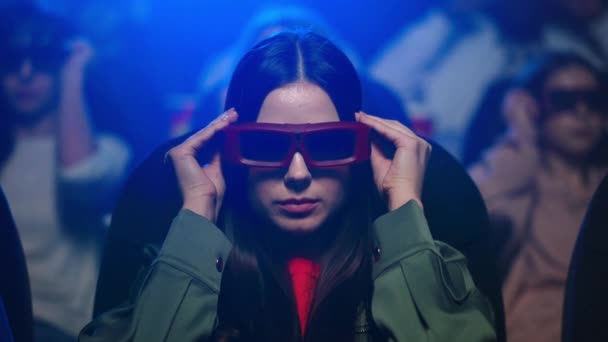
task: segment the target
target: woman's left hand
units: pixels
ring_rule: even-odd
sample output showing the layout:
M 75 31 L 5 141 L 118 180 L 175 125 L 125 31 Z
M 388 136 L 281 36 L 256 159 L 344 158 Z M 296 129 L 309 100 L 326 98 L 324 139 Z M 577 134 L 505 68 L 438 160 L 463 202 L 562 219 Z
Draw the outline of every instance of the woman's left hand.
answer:
M 355 114 L 357 121 L 369 126 L 382 137 L 395 146 L 395 152 L 392 159 L 385 155 L 378 141 L 372 140 L 371 162 L 375 183 L 379 192 L 387 201 L 389 211 L 399 208 L 410 200 L 415 200 L 422 209 L 421 194 L 426 167 L 431 151 L 431 145 L 398 121 L 385 119 L 359 112 Z

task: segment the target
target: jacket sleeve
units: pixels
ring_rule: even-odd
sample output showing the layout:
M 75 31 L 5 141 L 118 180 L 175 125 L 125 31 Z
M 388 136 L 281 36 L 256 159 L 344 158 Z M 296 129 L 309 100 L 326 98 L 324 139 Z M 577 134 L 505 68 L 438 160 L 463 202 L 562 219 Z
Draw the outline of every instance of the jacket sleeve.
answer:
M 217 301 L 221 278 L 221 268 L 216 264 L 226 259 L 231 249 L 231 244 L 222 232 L 208 220 L 187 210 L 182 210 L 174 220 L 158 257 L 153 263 L 146 278 L 143 282 L 138 295 L 134 302 L 100 315 L 83 329 L 79 337 L 79 341 L 87 342 L 106 341 L 186 341 L 203 340 L 211 334 L 216 324 Z
M 423 212 L 413 200 L 399 208 L 378 218 L 374 224 L 378 245 L 379 254 L 373 270 L 374 284 L 374 293 L 372 299 L 372 316 L 377 327 L 389 336 L 389 341 L 449 341 L 454 342 L 495 341 L 494 317 L 491 305 L 488 301 L 476 288 L 468 269 L 465 257 L 454 249 L 443 243 L 433 241 Z

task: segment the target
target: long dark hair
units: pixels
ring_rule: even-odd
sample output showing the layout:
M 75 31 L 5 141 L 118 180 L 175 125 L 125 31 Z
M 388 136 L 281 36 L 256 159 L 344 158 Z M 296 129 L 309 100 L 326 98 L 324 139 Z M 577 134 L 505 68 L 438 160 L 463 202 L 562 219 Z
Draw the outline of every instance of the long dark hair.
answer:
M 370 164 L 351 167 L 351 182 L 347 205 L 326 225 L 313 235 L 328 244 L 320 261 L 321 270 L 310 312 L 305 337 L 301 335 L 293 291 L 282 254 L 297 239 L 272 229 L 253 213 L 248 202 L 246 169 L 224 165 L 227 188 L 219 223 L 233 239 L 234 247 L 224 268 L 218 304 L 218 326 L 214 334 L 215 340 L 230 341 L 296 341 L 300 340 L 321 341 L 353 341 L 356 322 L 362 310 L 369 312 L 372 288 L 371 267 L 371 221 L 379 209 L 369 203 L 373 192 Z M 234 107 L 239 114 L 239 122 L 255 122 L 264 99 L 273 90 L 296 81 L 306 81 L 319 86 L 328 94 L 336 108 L 341 121 L 352 121 L 361 104 L 361 87 L 356 71 L 346 56 L 333 44 L 319 35 L 309 32 L 282 32 L 260 42 L 243 57 L 233 74 L 227 95 L 226 108 Z

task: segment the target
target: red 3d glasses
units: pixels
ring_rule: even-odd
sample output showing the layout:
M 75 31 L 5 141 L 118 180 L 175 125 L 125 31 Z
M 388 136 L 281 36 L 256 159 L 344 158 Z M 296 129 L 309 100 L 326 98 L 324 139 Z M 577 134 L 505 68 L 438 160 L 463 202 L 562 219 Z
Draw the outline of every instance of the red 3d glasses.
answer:
M 363 124 L 355 122 L 325 122 L 312 124 L 284 124 L 262 123 L 235 124 L 225 128 L 225 148 L 223 156 L 227 162 L 249 166 L 276 168 L 288 167 L 295 153 L 299 151 L 308 166 L 318 168 L 340 166 L 367 161 L 370 157 L 370 128 Z

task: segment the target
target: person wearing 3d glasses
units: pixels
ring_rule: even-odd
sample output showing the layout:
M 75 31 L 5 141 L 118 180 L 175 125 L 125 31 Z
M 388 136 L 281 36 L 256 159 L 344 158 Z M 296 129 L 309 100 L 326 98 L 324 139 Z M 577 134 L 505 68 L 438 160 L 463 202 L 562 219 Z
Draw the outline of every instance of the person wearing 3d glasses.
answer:
M 426 164 L 431 152 L 430 145 L 401 124 L 360 112 L 361 92 L 358 75 L 347 57 L 330 41 L 312 32 L 281 32 L 258 43 L 240 61 L 232 77 L 223 114 L 167 153 L 165 162 L 173 164 L 183 199 L 183 207 L 173 222 L 159 254 L 141 284 L 135 301 L 100 315 L 81 332 L 80 341 L 302 341 L 490 341 L 495 339 L 493 312 L 488 300 L 475 288 L 464 257 L 450 246 L 433 240 L 422 210 L 421 189 Z
M 484 160 L 469 170 L 483 196 L 492 219 L 500 256 L 501 270 L 504 275 L 503 290 L 508 341 L 557 341 L 561 339 L 562 311 L 567 274 L 574 246 L 586 209 L 593 194 L 608 169 L 607 123 L 608 98 L 604 81 L 596 70 L 582 58 L 566 53 L 551 53 L 531 63 L 522 73 L 516 88 L 507 95 L 504 105 L 504 115 L 510 129 L 487 153 Z
M 121 140 L 111 136 L 97 134 L 90 122 L 82 89 L 86 69 L 95 52 L 85 40 L 74 39 L 65 21 L 26 5 L 0 8 L 0 122 L 0 183 L 4 189 L 15 219 L 24 248 L 31 286 L 36 339 L 42 341 L 74 341 L 79 331 L 92 317 L 93 299 L 99 266 L 100 247 L 106 228 L 103 217 L 110 209 L 112 199 L 121 184 L 129 158 L 129 150 Z

